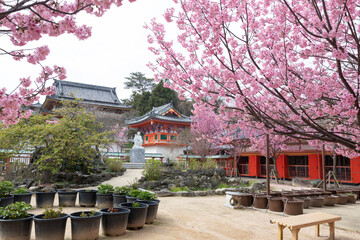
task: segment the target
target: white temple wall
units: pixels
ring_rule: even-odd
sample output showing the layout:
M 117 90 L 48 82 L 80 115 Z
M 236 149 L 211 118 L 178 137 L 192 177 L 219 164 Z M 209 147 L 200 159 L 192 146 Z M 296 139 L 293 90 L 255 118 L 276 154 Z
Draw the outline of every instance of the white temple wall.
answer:
M 165 157 L 169 158 L 169 160 L 174 161 L 176 161 L 176 158 L 181 154 L 183 154 L 182 149 L 183 147 L 176 146 L 162 145 L 159 145 L 155 146 L 145 146 L 145 153 L 160 153 Z

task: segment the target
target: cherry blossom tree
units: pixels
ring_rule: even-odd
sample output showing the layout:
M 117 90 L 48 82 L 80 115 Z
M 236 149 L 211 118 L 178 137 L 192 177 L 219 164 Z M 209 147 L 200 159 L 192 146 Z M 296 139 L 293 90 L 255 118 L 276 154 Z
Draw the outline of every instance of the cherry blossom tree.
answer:
M 38 40 L 45 35 L 56 37 L 66 33 L 75 35 L 78 39 L 83 40 L 91 36 L 91 27 L 85 25 L 79 26 L 76 22 L 76 16 L 80 11 L 100 17 L 113 5 L 121 6 L 123 0 L 74 0 L 70 1 L 50 0 L 22 0 L 18 1 L 0 1 L 0 37 L 8 37 L 12 45 L 17 49 L 8 49 L 0 48 L 0 55 L 11 57 L 17 61 L 26 59 L 28 63 L 41 66 L 41 73 L 34 81 L 29 77 L 21 78 L 16 89 L 9 90 L 5 88 L 0 88 L 0 121 L 2 121 L 7 125 L 16 123 L 21 118 L 28 117 L 32 112 L 24 110 L 23 106 L 28 106 L 38 99 L 40 95 L 48 95 L 52 93 L 54 89 L 45 86 L 47 81 L 54 78 L 62 80 L 66 77 L 66 72 L 64 68 L 57 66 L 45 66 L 40 63 L 46 59 L 50 49 L 46 46 L 40 46 L 34 49 L 28 49 L 23 47 L 30 42 Z M 128 0 L 133 3 L 136 0 Z
M 360 78 L 360 18 L 360 6 L 357 0 L 266 0 L 262 1 L 252 0 L 174 0 L 180 11 L 173 8 L 167 10 L 164 16 L 168 24 L 176 24 L 178 29 L 177 42 L 167 36 L 164 24 L 154 19 L 147 27 L 152 32 L 148 37 L 149 49 L 158 56 L 157 60 L 149 65 L 156 74 L 155 79 L 171 79 L 170 87 L 184 96 L 191 96 L 198 104 L 198 108 L 215 106 L 216 100 L 222 100 L 218 111 L 225 121 L 231 122 L 239 128 L 249 127 L 271 133 L 309 141 L 317 145 L 326 142 L 338 144 L 337 153 L 349 156 L 359 155 L 360 149 L 360 117 L 359 100 Z

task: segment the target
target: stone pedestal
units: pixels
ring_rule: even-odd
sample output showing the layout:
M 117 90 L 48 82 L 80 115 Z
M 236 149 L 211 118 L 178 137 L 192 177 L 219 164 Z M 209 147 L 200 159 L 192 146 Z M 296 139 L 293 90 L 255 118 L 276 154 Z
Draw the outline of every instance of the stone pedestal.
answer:
M 130 162 L 135 163 L 144 163 L 145 161 L 145 149 L 143 148 L 132 148 L 130 151 Z

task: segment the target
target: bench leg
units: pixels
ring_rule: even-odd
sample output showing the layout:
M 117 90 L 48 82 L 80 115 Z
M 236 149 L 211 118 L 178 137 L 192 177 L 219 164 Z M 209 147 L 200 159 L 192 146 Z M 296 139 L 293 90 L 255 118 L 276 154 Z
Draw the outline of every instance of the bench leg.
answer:
M 330 238 L 328 239 L 333 240 L 335 239 L 335 222 L 331 222 L 330 224 L 329 222 L 330 232 Z
M 278 225 L 278 240 L 283 240 L 283 232 L 284 226 L 283 226 L 279 224 Z
M 292 240 L 298 240 L 298 234 L 300 230 L 301 229 L 293 229 L 292 231 L 291 229 L 292 236 Z
M 318 224 L 319 225 L 315 225 L 315 234 L 318 238 L 320 235 L 320 225 Z

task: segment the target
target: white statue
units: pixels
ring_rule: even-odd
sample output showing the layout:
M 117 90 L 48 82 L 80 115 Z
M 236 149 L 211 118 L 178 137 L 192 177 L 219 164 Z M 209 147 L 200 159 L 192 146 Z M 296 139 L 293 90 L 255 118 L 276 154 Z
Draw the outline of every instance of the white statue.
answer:
M 142 137 L 140 133 L 141 132 L 137 132 L 137 133 L 134 137 L 134 141 L 133 139 L 134 144 L 133 148 L 143 148 L 142 145 L 143 142 Z

